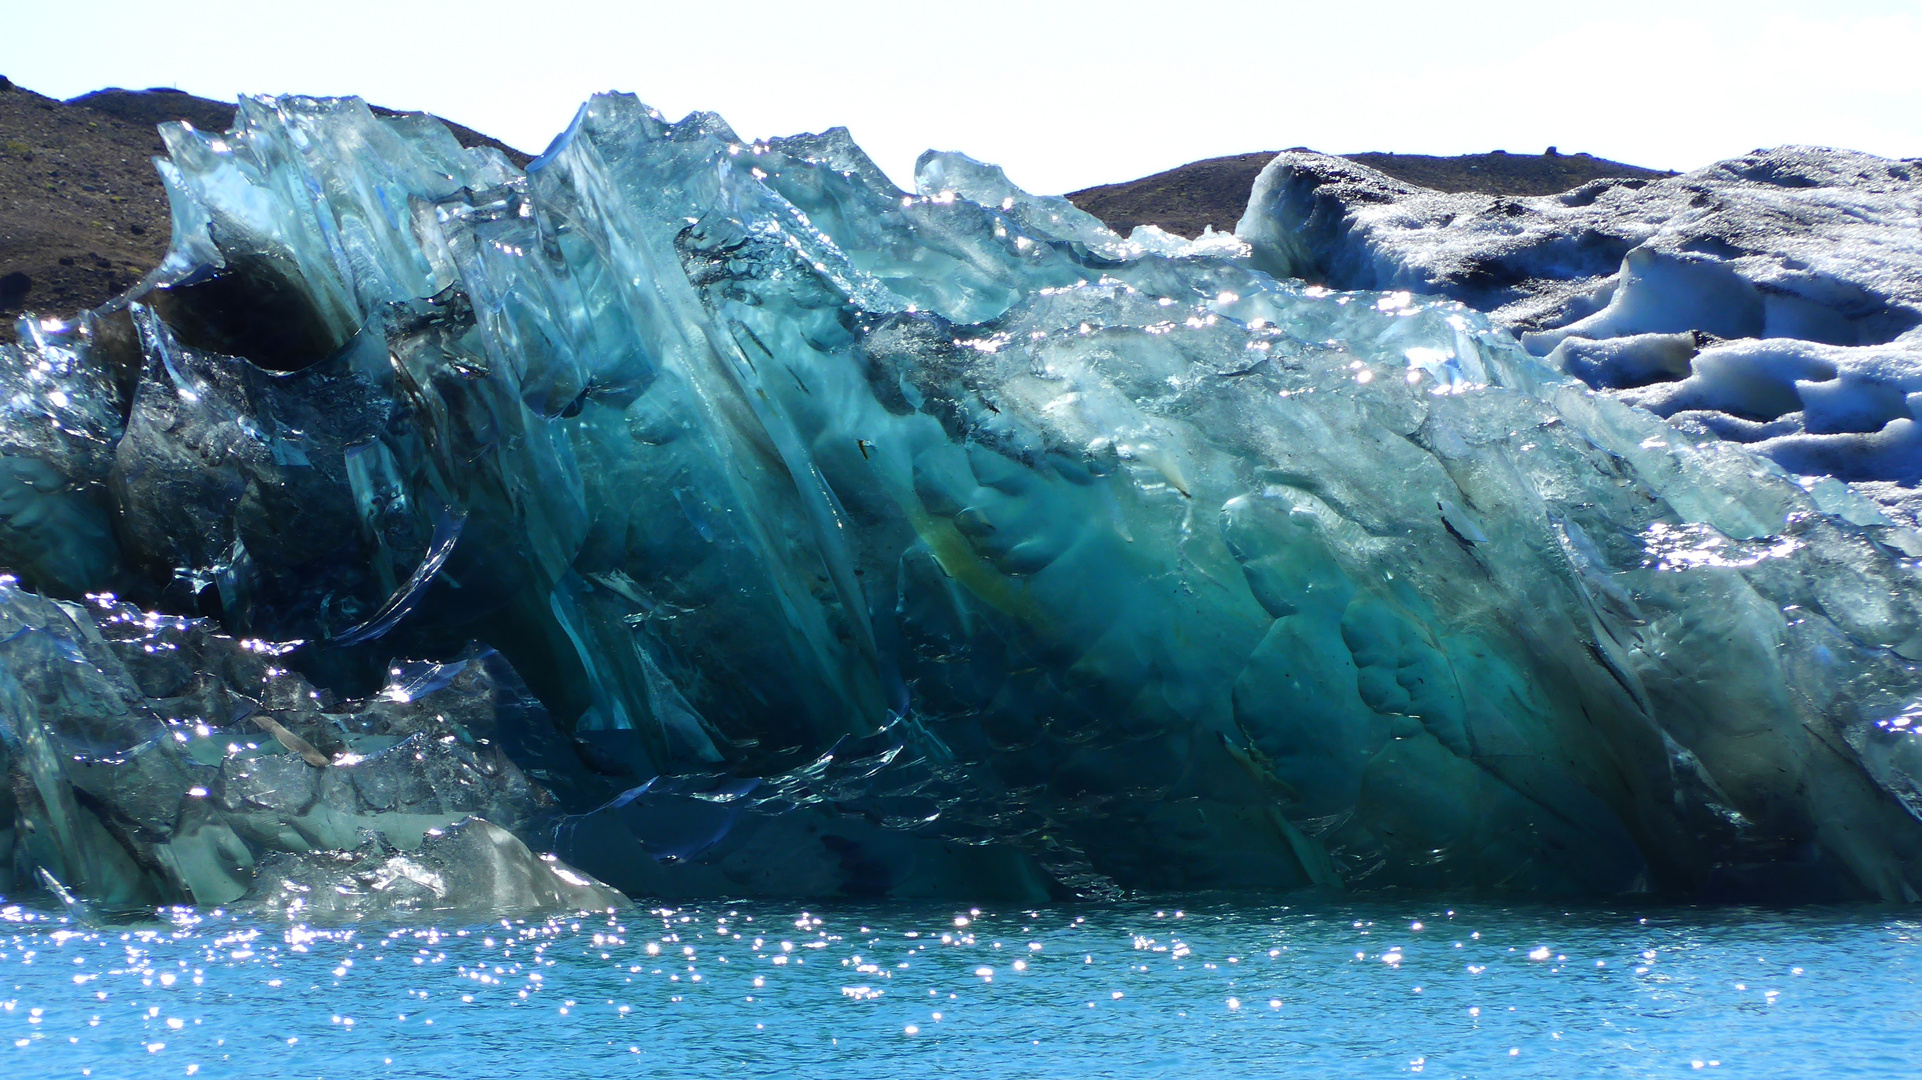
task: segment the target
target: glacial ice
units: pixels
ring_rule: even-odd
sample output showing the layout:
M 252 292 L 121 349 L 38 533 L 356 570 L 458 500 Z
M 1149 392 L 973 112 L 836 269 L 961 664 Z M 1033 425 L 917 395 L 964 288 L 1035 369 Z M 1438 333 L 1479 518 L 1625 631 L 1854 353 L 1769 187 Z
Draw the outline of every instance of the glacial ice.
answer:
M 273 851 L 257 866 L 251 890 L 251 910 L 295 921 L 344 922 L 367 918 L 481 922 L 502 915 L 537 917 L 628 908 L 626 896 L 562 864 L 553 855 L 537 856 L 510 832 L 479 817 L 470 817 L 445 828 L 428 831 L 410 851 L 394 850 L 381 835 L 372 836 L 357 850 Z
M 165 129 L 175 237 L 167 262 L 120 303 L 67 322 L 29 318 L 1 356 L 0 464 L 15 478 L 0 506 L 0 749 L 12 785 L 0 803 L 1 889 L 29 888 L 39 871 L 98 904 L 221 903 L 318 918 L 606 905 L 631 896 L 918 896 L 1031 902 L 1128 890 L 1485 889 L 1554 894 L 1915 899 L 1922 884 L 1922 639 L 1917 536 L 1844 481 L 1798 476 L 1732 442 L 1668 423 L 1541 364 L 1485 316 L 1450 300 L 1316 287 L 1261 271 L 1263 238 L 1121 238 L 1063 200 L 1029 196 L 994 168 L 951 153 L 923 156 L 914 193 L 898 191 L 842 131 L 750 142 L 707 113 L 670 123 L 629 96 L 597 96 L 526 174 L 422 118 L 374 118 L 358 100 L 247 99 L 229 134 Z
M 1343 159 L 1302 152 L 1282 153 L 1264 171 L 1238 230 L 1261 269 L 1342 289 L 1398 289 L 1447 296 L 1486 312 L 1550 366 L 1670 419 L 1691 434 L 1747 443 L 1794 473 L 1856 481 L 1908 525 L 1922 508 L 1915 490 L 1922 473 L 1922 372 L 1922 174 L 1916 163 L 1824 148 L 1785 147 L 1727 160 L 1670 179 L 1595 181 L 1562 195 L 1526 197 L 1441 193 L 1411 186 Z

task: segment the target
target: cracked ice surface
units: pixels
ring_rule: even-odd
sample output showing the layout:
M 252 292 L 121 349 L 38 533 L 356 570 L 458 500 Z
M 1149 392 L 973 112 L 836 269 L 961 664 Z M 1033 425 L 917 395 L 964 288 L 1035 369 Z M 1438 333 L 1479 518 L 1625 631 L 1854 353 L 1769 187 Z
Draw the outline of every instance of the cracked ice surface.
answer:
M 231 134 L 167 129 L 174 252 L 127 304 L 66 323 L 29 321 L 4 356 L 3 496 L 0 683 L 12 889 L 41 868 L 93 903 L 246 902 L 279 912 L 324 891 L 326 916 L 444 911 L 450 895 L 489 908 L 603 906 L 602 880 L 631 894 L 1044 898 L 1128 889 L 1480 888 L 1552 893 L 1913 899 L 1922 880 L 1922 763 L 1909 721 L 1922 704 L 1915 537 L 1842 482 L 1805 484 L 1739 446 L 1672 427 L 1543 366 L 1472 309 L 1397 293 L 1339 293 L 1268 277 L 1230 240 L 1121 239 L 1062 200 L 1032 197 L 960 155 L 924 156 L 914 194 L 892 187 L 842 131 L 752 143 L 709 114 L 670 123 L 629 97 L 596 97 L 526 175 L 420 119 L 375 119 L 358 101 L 246 100 Z
M 1664 180 L 1597 180 L 1561 195 L 1522 197 L 1443 193 L 1415 187 L 1342 159 L 1298 151 L 1281 154 L 1265 169 L 1238 229 L 1262 269 L 1343 288 L 1406 289 L 1452 297 L 1489 313 L 1550 366 L 1672 420 L 1692 433 L 1746 443 L 1797 474 L 1854 481 L 1912 525 L 1922 504 L 1915 492 L 1922 468 L 1922 174 L 1915 163 L 1814 146 L 1757 151 Z

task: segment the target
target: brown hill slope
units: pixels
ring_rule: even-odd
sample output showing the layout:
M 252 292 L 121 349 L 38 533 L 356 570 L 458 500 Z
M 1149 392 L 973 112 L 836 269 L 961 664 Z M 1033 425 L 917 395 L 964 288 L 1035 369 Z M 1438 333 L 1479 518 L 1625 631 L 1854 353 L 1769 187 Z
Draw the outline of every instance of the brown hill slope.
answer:
M 0 340 L 12 340 L 12 320 L 24 309 L 61 316 L 103 303 L 138 280 L 164 256 L 171 234 L 166 197 L 149 157 L 163 151 L 153 128 L 129 123 L 8 85 L 0 90 Z
M 13 320 L 24 310 L 63 316 L 102 304 L 141 279 L 164 256 L 172 233 L 165 194 L 150 159 L 165 152 L 155 126 L 182 119 L 203 130 L 225 131 L 231 124 L 235 106 L 169 90 L 129 91 L 113 87 L 64 102 L 25 90 L 0 77 L 0 341 L 13 340 Z M 471 129 L 448 122 L 449 129 L 464 146 L 494 146 L 523 167 L 530 156 Z M 373 107 L 378 114 L 399 115 L 393 110 Z
M 1198 161 L 1133 181 L 1100 186 L 1069 193 L 1069 200 L 1124 234 L 1140 224 L 1154 224 L 1169 232 L 1193 238 L 1208 224 L 1220 231 L 1232 231 L 1245 209 L 1255 178 L 1276 152 L 1268 151 Z M 1582 154 L 1562 155 L 1552 150 L 1542 155 L 1513 155 L 1502 152 L 1452 157 L 1374 153 L 1343 155 L 1351 160 L 1412 184 L 1444 191 L 1515 195 L 1555 194 L 1601 178 L 1646 178 L 1673 175 Z

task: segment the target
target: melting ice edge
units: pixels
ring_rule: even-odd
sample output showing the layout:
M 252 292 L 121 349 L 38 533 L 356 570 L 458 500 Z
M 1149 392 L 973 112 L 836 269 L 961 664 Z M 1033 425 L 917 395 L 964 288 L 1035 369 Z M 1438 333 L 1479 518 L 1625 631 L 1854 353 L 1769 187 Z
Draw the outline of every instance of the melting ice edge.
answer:
M 0 893 L 50 885 L 79 905 L 233 904 L 305 918 L 559 911 L 658 897 L 876 896 L 1038 901 L 1140 890 L 1414 889 L 1913 901 L 1922 885 L 1922 635 L 1916 537 L 1844 483 L 1802 480 L 1735 444 L 1685 432 L 1544 366 L 1473 309 L 1401 293 L 1340 293 L 1267 276 L 1232 237 L 1117 236 L 1061 199 L 1032 197 L 963 155 L 925 154 L 911 195 L 897 190 L 841 130 L 750 144 L 707 113 L 670 124 L 629 96 L 598 96 L 526 174 L 424 118 L 374 118 L 358 100 L 245 99 L 230 134 L 165 128 L 175 241 L 164 265 L 122 301 L 72 321 L 23 320 L 18 346 L 0 346 L 0 726 Z

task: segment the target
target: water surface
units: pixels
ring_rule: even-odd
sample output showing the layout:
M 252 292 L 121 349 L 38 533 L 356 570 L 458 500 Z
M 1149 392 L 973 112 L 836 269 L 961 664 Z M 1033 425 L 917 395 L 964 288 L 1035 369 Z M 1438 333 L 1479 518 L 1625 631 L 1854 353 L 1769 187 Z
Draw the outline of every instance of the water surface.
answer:
M 920 906 L 705 904 L 547 922 L 502 922 L 474 927 L 300 927 L 184 910 L 155 925 L 89 927 L 44 909 L 13 905 L 0 914 L 0 1074 L 10 1077 L 717 1076 L 792 1077 L 1458 1077 L 1911 1075 L 1922 1052 L 1922 925 L 1899 909 L 1604 909 L 1322 900 L 1276 906 L 1140 904 L 1013 910 Z

